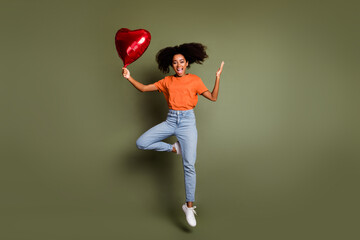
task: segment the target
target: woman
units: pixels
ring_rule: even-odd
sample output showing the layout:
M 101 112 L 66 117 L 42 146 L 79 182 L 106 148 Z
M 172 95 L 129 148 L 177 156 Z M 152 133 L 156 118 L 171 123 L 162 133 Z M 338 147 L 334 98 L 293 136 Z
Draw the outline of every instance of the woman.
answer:
M 209 91 L 198 76 L 186 73 L 187 69 L 193 63 L 201 64 L 208 56 L 205 51 L 206 47 L 199 43 L 186 43 L 179 46 L 169 47 L 163 49 L 159 51 L 156 57 L 159 69 L 165 73 L 169 72 L 170 65 L 176 74 L 167 77 L 153 84 L 145 85 L 132 78 L 128 69 L 123 67 L 123 76 L 137 89 L 142 92 L 153 91 L 163 92 L 169 107 L 169 112 L 166 121 L 155 126 L 140 136 L 136 143 L 138 148 L 144 150 L 167 151 L 182 155 L 185 181 L 186 203 L 182 207 L 190 226 L 195 227 L 196 223 L 194 206 L 195 196 L 196 174 L 195 169 L 197 138 L 197 133 L 195 116 L 193 110 L 197 103 L 199 94 L 212 101 L 216 101 L 218 96 L 220 76 L 225 62 L 221 62 L 221 66 L 216 73 L 216 78 L 214 87 L 212 92 Z M 173 135 L 177 136 L 178 141 L 172 145 L 161 141 Z

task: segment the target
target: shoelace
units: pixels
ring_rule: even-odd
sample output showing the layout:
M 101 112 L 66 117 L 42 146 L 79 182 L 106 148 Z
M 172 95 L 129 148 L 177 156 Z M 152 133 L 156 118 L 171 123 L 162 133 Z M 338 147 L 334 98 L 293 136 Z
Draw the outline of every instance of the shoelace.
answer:
M 193 208 L 188 208 L 193 211 L 193 212 L 197 217 L 197 214 L 195 210 L 193 210 L 197 207 L 195 206 L 191 207 Z

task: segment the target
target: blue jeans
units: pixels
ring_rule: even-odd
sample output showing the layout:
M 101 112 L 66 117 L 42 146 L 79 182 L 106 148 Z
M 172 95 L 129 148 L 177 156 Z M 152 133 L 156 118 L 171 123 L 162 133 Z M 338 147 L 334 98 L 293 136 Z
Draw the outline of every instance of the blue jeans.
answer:
M 181 146 L 185 181 L 186 202 L 195 202 L 196 173 L 195 168 L 197 141 L 197 132 L 195 115 L 193 109 L 182 111 L 169 109 L 166 121 L 163 122 L 153 127 L 140 136 L 135 143 L 139 149 L 146 150 L 165 151 L 172 152 L 172 145 L 161 141 L 175 134 Z

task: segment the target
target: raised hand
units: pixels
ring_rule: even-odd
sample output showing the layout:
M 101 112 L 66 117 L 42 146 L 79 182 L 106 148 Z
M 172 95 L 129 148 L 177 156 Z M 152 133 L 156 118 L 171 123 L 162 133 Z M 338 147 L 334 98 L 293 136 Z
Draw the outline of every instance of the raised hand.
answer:
M 221 65 L 217 72 L 216 73 L 216 77 L 219 78 L 220 78 L 220 76 L 222 72 L 224 64 L 224 61 L 222 61 Z
M 122 73 L 124 78 L 129 79 L 130 77 L 130 72 L 127 68 L 123 67 L 122 69 L 123 69 Z

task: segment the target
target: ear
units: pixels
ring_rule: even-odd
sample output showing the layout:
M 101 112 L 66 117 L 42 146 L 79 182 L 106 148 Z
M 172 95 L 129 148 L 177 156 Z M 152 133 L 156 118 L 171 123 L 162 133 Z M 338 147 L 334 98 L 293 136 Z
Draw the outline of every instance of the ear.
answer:
M 189 62 L 187 60 L 186 63 L 186 67 L 188 67 Z

